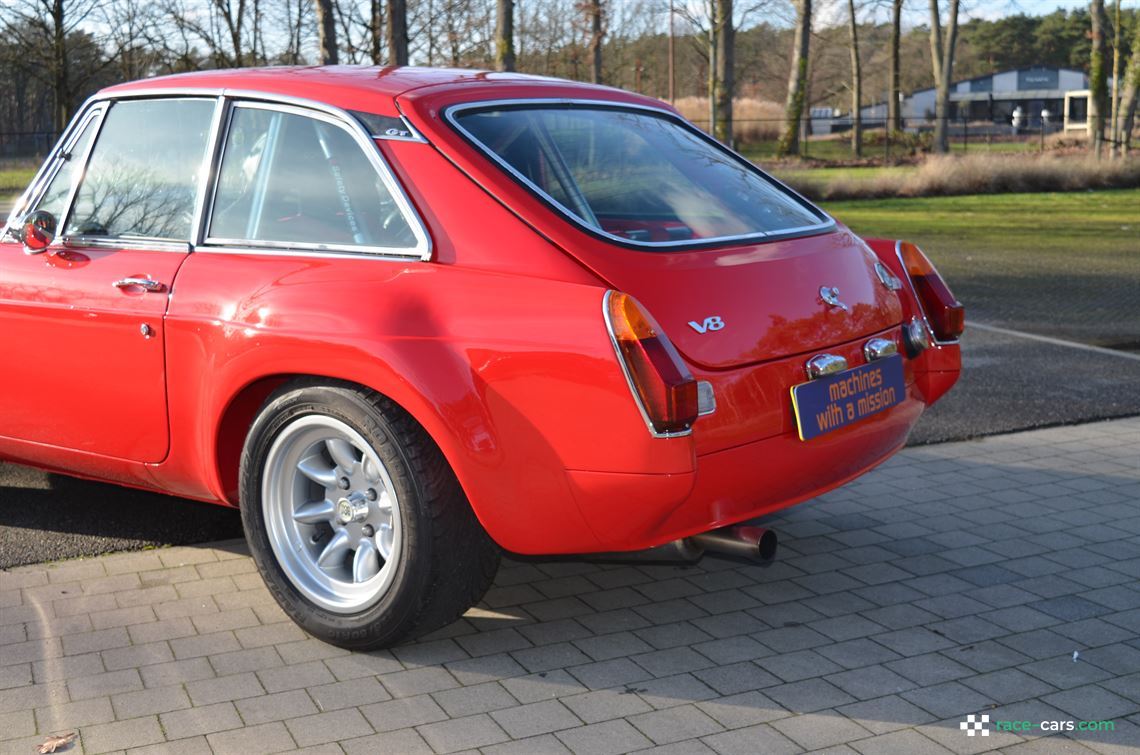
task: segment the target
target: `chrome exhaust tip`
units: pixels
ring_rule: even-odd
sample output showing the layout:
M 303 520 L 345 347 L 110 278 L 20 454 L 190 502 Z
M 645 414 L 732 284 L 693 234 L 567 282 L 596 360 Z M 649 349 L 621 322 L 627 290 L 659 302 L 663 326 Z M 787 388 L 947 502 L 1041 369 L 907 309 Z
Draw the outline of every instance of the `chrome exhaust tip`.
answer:
M 694 544 L 703 550 L 746 559 L 766 566 L 771 564 L 775 557 L 778 547 L 778 537 L 774 531 L 763 527 L 744 525 L 736 525 L 698 534 L 689 538 Z

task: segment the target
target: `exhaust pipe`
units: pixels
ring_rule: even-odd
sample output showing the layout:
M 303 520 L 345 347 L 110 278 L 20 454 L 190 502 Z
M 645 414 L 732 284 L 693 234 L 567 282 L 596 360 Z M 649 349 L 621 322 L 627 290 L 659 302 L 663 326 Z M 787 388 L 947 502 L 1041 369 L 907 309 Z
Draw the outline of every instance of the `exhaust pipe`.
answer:
M 689 538 L 695 545 L 704 550 L 751 560 L 765 566 L 770 565 L 777 551 L 778 539 L 775 532 L 763 527 L 744 525 L 736 525 L 698 534 Z

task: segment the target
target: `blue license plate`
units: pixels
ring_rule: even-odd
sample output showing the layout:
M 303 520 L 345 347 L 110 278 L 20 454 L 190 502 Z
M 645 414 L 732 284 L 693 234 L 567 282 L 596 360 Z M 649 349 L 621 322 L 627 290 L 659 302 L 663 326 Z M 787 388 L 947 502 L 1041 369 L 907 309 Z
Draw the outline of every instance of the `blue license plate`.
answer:
M 792 402 L 799 438 L 805 441 L 839 428 L 852 424 L 901 402 L 906 397 L 902 355 L 894 355 L 874 362 L 791 387 Z

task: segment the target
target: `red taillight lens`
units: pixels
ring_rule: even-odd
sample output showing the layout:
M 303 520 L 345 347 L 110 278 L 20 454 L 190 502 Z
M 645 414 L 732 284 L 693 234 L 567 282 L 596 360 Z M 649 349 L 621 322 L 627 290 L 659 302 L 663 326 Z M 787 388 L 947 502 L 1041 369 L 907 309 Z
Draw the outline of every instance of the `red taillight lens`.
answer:
M 899 246 L 902 262 L 913 284 L 916 293 L 936 338 L 942 341 L 956 340 L 964 330 L 964 307 L 954 296 L 943 279 L 923 252 L 914 244 L 902 241 Z
M 606 296 L 605 305 L 608 323 L 617 351 L 648 422 L 656 433 L 663 434 L 682 432 L 688 429 L 698 416 L 698 386 L 677 352 L 660 327 L 643 307 L 632 296 L 611 290 Z

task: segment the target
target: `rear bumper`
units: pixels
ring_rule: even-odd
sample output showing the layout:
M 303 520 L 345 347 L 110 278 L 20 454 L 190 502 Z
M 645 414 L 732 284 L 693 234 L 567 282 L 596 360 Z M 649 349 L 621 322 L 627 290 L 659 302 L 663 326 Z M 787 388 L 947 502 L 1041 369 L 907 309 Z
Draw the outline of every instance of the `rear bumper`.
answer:
M 649 475 L 567 471 L 568 481 L 581 512 L 605 551 L 643 550 L 676 539 L 772 513 L 826 492 L 872 469 L 902 447 L 925 405 L 912 385 L 906 402 L 856 425 L 804 442 L 790 433 L 699 456 L 694 473 L 677 475 Z

